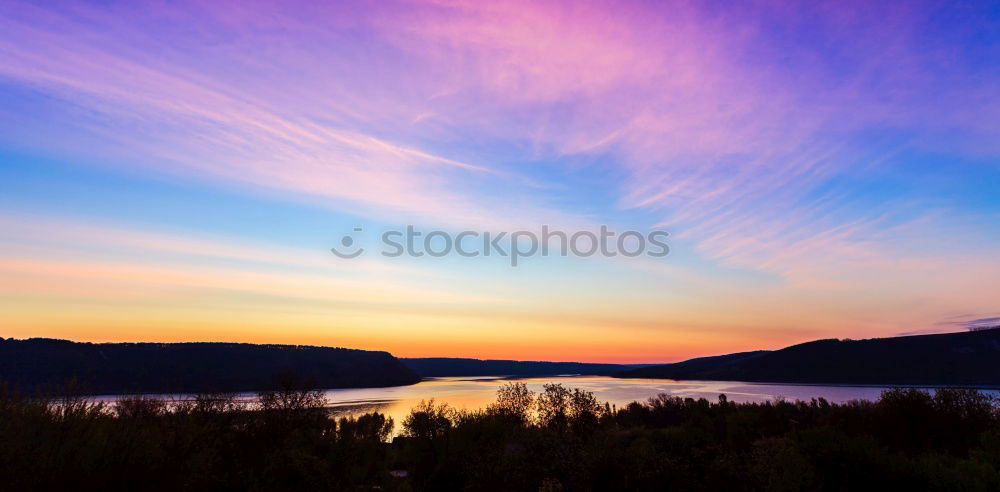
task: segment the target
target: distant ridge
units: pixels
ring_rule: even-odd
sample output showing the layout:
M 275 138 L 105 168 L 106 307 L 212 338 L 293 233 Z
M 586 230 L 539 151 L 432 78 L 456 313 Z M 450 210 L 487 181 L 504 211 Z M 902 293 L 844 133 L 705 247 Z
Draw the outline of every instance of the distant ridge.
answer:
M 836 384 L 929 385 L 1000 386 L 1000 327 L 957 333 L 907 336 L 861 340 L 844 340 L 830 339 L 813 341 L 773 351 L 766 350 L 692 359 L 684 362 L 651 366 L 621 372 L 614 375 L 623 378 L 661 378 L 683 380 L 724 380 L 758 382 Z
M 240 343 L 81 343 L 63 340 L 37 338 L 22 340 L 0 338 L 0 380 L 20 391 L 32 392 L 40 388 L 52 391 L 62 388 L 74 378 L 82 390 L 90 394 L 199 392 L 204 391 L 257 391 L 277 388 L 282 377 L 292 376 L 317 388 L 344 388 L 406 385 L 419 382 L 419 377 L 389 353 L 340 348 L 287 345 L 260 345 Z
M 643 366 L 639 365 L 604 364 L 593 363 L 529 361 L 501 360 L 486 360 L 466 358 L 401 358 L 402 363 L 423 377 L 498 376 L 545 376 L 574 374 L 575 375 L 607 375 Z

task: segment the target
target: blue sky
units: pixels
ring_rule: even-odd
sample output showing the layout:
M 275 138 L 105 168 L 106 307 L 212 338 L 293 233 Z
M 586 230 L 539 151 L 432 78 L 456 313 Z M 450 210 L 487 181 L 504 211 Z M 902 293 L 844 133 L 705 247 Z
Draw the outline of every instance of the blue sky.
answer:
M 1000 242 L 1000 51 L 996 2 L 882 4 L 785 2 L 733 6 L 721 3 L 532 4 L 422 3 L 299 5 L 69 3 L 58 8 L 12 1 L 0 8 L 0 231 L 6 336 L 51 336 L 83 340 L 229 340 L 355 346 L 403 354 L 650 362 L 789 344 L 821 337 L 866 337 L 953 330 L 964 322 L 999 316 Z M 667 230 L 672 253 L 666 258 L 529 258 L 516 268 L 500 258 L 386 258 L 371 254 L 346 263 L 328 250 L 358 225 L 363 246 L 377 246 L 378 232 L 410 225 L 427 230 L 511 231 L 549 226 L 563 230 Z

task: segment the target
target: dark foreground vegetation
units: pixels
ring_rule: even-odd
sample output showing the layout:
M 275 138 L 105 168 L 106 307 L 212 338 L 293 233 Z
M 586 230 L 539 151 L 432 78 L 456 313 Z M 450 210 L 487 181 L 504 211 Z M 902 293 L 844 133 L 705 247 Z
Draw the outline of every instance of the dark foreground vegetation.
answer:
M 389 353 L 341 348 L 288 345 L 262 345 L 239 343 L 85 343 L 39 338 L 21 340 L 0 338 L 0 377 L 16 390 L 31 391 L 38 387 L 57 387 L 72 379 L 77 381 L 78 387 L 94 394 L 201 392 L 206 391 L 253 391 L 275 389 L 275 374 L 295 374 L 320 388 L 380 387 L 419 383 L 420 378 Z
M 226 395 L 205 395 L 189 401 L 172 402 L 146 397 L 127 397 L 109 405 L 76 398 L 50 399 L 0 392 L 0 488 L 7 490 L 58 490 L 76 488 L 107 490 L 544 490 L 1000 490 L 1000 416 L 994 399 L 972 390 L 946 389 L 932 394 L 912 388 L 886 391 L 879 401 L 831 404 L 823 400 L 753 404 L 675 398 L 665 395 L 618 409 L 598 402 L 591 393 L 550 384 L 542 394 L 533 394 L 521 383 L 502 386 L 495 403 L 480 411 L 458 411 L 429 402 L 416 407 L 400 426 L 401 435 L 392 439 L 394 423 L 377 412 L 338 420 L 331 418 L 319 393 L 292 388 L 261 393 L 255 401 L 242 401 Z
M 1000 326 L 968 332 L 858 340 L 819 340 L 772 351 L 764 350 L 693 359 L 679 363 L 650 366 L 617 373 L 616 377 L 639 378 L 664 378 L 682 380 L 712 380 L 834 384 L 1000 386 Z

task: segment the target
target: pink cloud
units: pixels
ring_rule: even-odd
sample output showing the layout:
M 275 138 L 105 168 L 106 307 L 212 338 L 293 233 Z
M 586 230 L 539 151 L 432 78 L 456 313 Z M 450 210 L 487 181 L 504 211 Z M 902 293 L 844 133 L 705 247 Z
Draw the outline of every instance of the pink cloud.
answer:
M 963 57 L 959 43 L 928 44 L 924 27 L 933 13 L 922 5 L 762 4 L 717 10 L 690 3 L 609 4 L 600 2 L 413 2 L 278 8 L 209 2 L 148 8 L 122 4 L 105 9 L 79 4 L 60 11 L 21 5 L 9 7 L 0 38 L 0 74 L 41 88 L 101 116 L 70 121 L 100 136 L 101 150 L 156 168 L 317 198 L 347 211 L 428 218 L 450 224 L 508 227 L 514 222 L 588 223 L 586 215 L 553 206 L 551 197 L 526 188 L 522 168 L 498 162 L 591 158 L 623 178 L 610 184 L 618 208 L 656 213 L 660 225 L 719 262 L 793 277 L 835 258 L 875 263 L 899 250 L 893 238 L 875 233 L 898 222 L 894 212 L 928 213 L 910 203 L 891 202 L 867 208 L 847 189 L 822 187 L 838 177 L 871 178 L 908 147 L 995 153 L 1000 114 L 994 94 L 995 72 L 983 71 Z M 903 129 L 909 137 L 863 147 L 854 140 L 871 128 Z M 514 145 L 522 153 L 512 156 L 460 150 L 466 139 Z M 942 128 L 956 128 L 966 139 L 923 141 Z M 559 185 L 557 175 L 537 189 Z

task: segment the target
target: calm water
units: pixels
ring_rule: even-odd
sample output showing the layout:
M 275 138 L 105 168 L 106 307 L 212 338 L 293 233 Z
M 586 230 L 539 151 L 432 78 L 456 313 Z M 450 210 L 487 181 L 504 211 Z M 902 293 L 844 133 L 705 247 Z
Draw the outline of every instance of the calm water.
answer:
M 840 403 L 858 399 L 876 400 L 887 387 L 800 385 L 713 381 L 677 381 L 657 379 L 621 379 L 599 376 L 558 376 L 537 378 L 471 377 L 429 378 L 415 385 L 397 387 L 324 390 L 324 395 L 336 415 L 350 415 L 373 411 L 378 411 L 392 417 L 397 424 L 396 430 L 412 408 L 424 400 L 434 399 L 438 403 L 446 403 L 456 409 L 479 409 L 493 401 L 498 387 L 509 381 L 525 382 L 532 391 L 541 392 L 546 383 L 560 383 L 569 388 L 579 388 L 593 392 L 598 399 L 619 406 L 635 401 L 642 401 L 661 393 L 682 397 L 705 398 L 715 402 L 719 394 L 726 394 L 729 401 L 744 402 L 762 402 L 782 398 L 792 401 L 823 397 L 829 401 Z M 172 399 L 188 399 L 194 395 L 160 395 Z M 95 400 L 114 401 L 118 396 L 100 396 Z M 991 395 L 1000 396 L 1000 391 L 988 390 Z M 248 393 L 241 396 L 250 399 L 256 395 Z
M 761 402 L 782 398 L 792 401 L 822 397 L 837 403 L 861 399 L 876 400 L 886 387 L 852 386 L 789 385 L 714 381 L 681 381 L 646 379 L 620 379 L 598 376 L 566 376 L 562 377 L 516 378 L 485 377 L 481 378 L 430 378 L 415 385 L 402 387 L 328 390 L 324 394 L 337 414 L 353 414 L 376 410 L 393 417 L 398 425 L 411 409 L 423 400 L 433 399 L 459 409 L 475 409 L 483 407 L 494 400 L 497 388 L 508 381 L 514 380 L 526 383 L 531 391 L 540 392 L 545 383 L 561 383 L 565 386 L 592 391 L 598 399 L 620 406 L 636 401 L 643 401 L 660 393 L 681 397 L 704 398 L 714 401 L 723 393 L 732 402 Z

